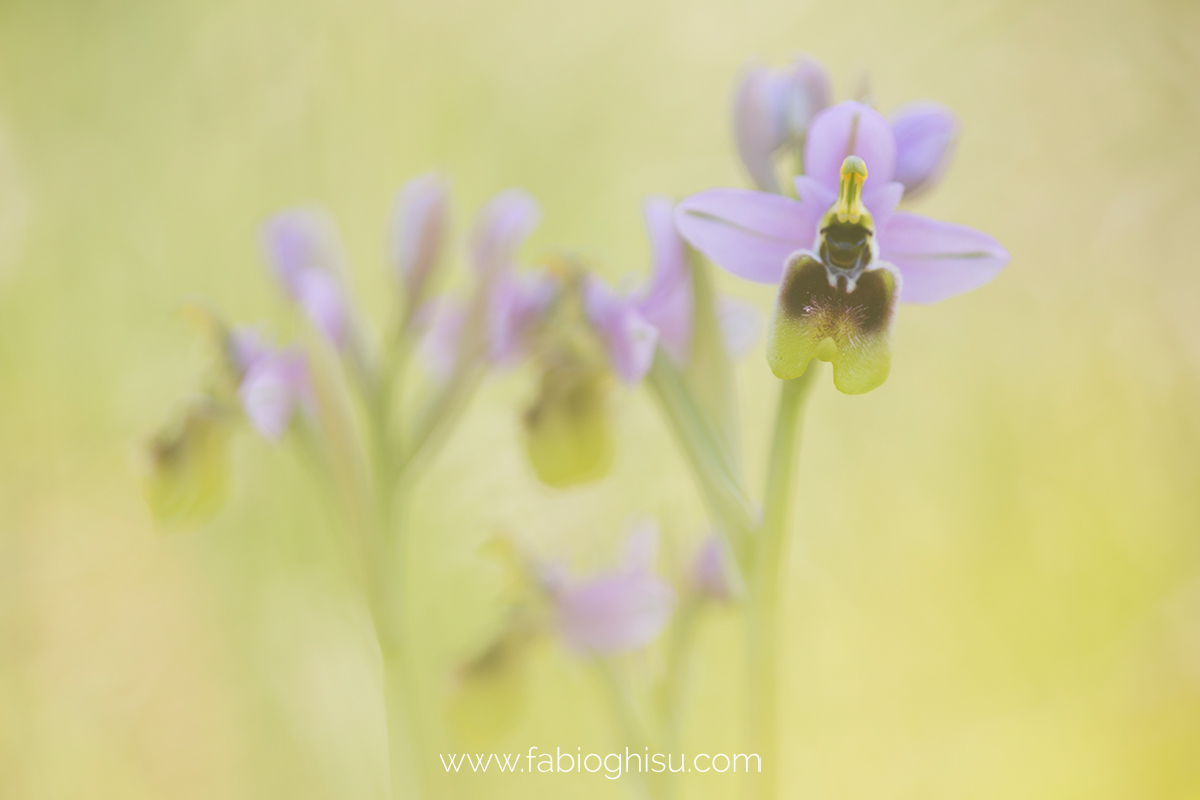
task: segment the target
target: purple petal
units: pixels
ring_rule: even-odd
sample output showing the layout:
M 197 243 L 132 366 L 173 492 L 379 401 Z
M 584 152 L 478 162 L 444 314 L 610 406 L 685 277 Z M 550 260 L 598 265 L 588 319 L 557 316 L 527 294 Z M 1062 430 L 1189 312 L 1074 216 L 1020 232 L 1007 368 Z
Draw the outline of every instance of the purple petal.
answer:
M 883 227 L 902 198 L 904 191 L 903 185 L 897 182 L 890 182 L 864 191 L 863 202 L 871 213 L 877 229 Z M 797 194 L 801 201 L 810 207 L 813 213 L 820 209 L 817 215 L 818 223 L 820 218 L 836 201 L 836 190 L 827 187 L 810 177 L 801 175 L 794 179 Z M 815 243 L 809 246 L 816 249 Z
M 784 142 L 786 134 L 781 116 L 777 110 L 775 82 L 772 72 L 763 66 L 749 70 L 740 83 L 734 99 L 734 136 L 738 152 L 747 171 L 758 188 L 764 191 L 779 192 L 778 182 L 775 172 L 774 153 Z
M 808 57 L 800 57 L 783 73 L 786 80 L 787 89 L 783 100 L 783 111 L 784 123 L 790 136 L 798 137 L 804 133 L 818 113 L 825 109 L 829 104 L 832 93 L 832 83 L 828 72 L 820 62 Z
M 979 287 L 992 280 L 1009 261 L 1009 254 L 993 237 L 964 225 L 940 221 L 909 212 L 894 213 L 879 238 L 882 259 L 895 265 L 902 276 L 900 301 L 914 303 L 933 303 Z
M 597 279 L 589 277 L 585 282 L 583 289 L 584 306 L 589 319 L 604 344 L 613 370 L 625 383 L 632 384 L 641 380 L 651 367 L 658 338 L 658 330 L 641 315 L 631 299 L 617 295 L 606 285 Z
M 857 155 L 867 164 L 868 176 L 863 192 L 891 181 L 894 173 L 896 161 L 896 142 L 891 127 L 885 118 L 872 108 L 857 102 L 848 100 L 824 110 L 814 118 L 808 132 L 804 161 L 805 173 L 823 185 L 836 189 L 843 160 L 850 155 Z
M 265 254 L 277 279 L 291 297 L 297 298 L 300 276 L 311 269 L 336 269 L 339 262 L 339 247 L 333 223 L 325 213 L 316 210 L 297 208 L 279 212 L 268 219 L 261 228 L 261 240 Z
M 773 194 L 741 189 L 712 189 L 686 198 L 676 207 L 675 220 L 680 234 L 694 247 L 702 252 L 719 267 L 742 278 L 763 283 L 775 283 L 781 279 L 785 263 L 792 252 L 812 246 L 820 216 L 828 206 L 817 210 L 815 205 Z
M 904 194 L 904 188 L 901 183 L 894 181 L 883 185 L 872 187 L 870 191 L 864 191 L 863 203 L 871 213 L 877 231 L 885 228 L 894 211 L 900 202 Z
M 245 412 L 252 425 L 265 437 L 272 441 L 278 441 L 286 431 L 295 410 L 298 406 L 311 404 L 311 392 L 306 363 L 303 355 L 295 351 L 270 352 L 261 355 L 255 359 L 241 381 L 238 393 Z
M 651 196 L 643 202 L 643 213 L 653 252 L 653 271 L 649 288 L 637 305 L 638 310 L 644 318 L 658 329 L 660 346 L 679 363 L 686 363 L 692 333 L 693 315 L 691 286 L 686 246 L 675 227 L 672 201 L 667 197 Z
M 601 577 L 561 594 L 557 602 L 561 634 L 568 647 L 580 653 L 602 655 L 638 649 L 648 644 L 658 637 L 669 620 L 675 601 L 675 594 L 667 582 L 643 571 Z
M 328 340 L 339 348 L 344 345 L 347 339 L 349 316 L 346 301 L 340 284 L 330 272 L 318 269 L 311 269 L 300 272 L 296 280 L 295 300 L 305 313 L 312 325 Z
M 914 195 L 927 189 L 938 181 L 950 163 L 959 130 L 958 118 L 949 108 L 936 103 L 924 101 L 905 105 L 893 113 L 891 121 L 897 148 L 895 179 L 904 184 L 906 194 Z
M 496 277 L 489 300 L 489 358 L 498 365 L 509 365 L 526 353 L 530 333 L 540 320 L 552 300 L 557 289 L 557 282 L 546 273 L 518 273 L 505 270 Z
M 515 266 L 516 254 L 523 241 L 538 225 L 541 214 L 539 206 L 532 196 L 520 189 L 510 189 L 501 193 L 488 202 L 480 212 L 473 232 L 471 249 L 473 264 L 480 275 L 492 275 L 501 270 Z
M 392 223 L 391 258 L 398 277 L 405 285 L 410 297 L 419 296 L 427 278 L 441 256 L 449 222 L 449 193 L 445 182 L 434 172 L 411 179 L 398 193 L 393 205 Z

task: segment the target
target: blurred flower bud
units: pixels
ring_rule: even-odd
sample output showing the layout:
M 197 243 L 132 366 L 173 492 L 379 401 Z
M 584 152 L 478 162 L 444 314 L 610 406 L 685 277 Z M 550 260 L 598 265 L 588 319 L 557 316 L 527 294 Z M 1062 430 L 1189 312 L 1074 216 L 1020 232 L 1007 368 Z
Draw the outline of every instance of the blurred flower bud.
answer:
M 231 348 L 240 369 L 238 396 L 246 416 L 258 432 L 270 441 L 278 442 L 288 428 L 295 412 L 301 408 L 311 412 L 314 401 L 307 361 L 303 353 L 293 348 L 278 351 L 263 341 L 256 331 L 249 329 L 238 329 L 231 334 Z
M 288 295 L 303 311 L 313 326 L 339 349 L 348 342 L 350 311 L 338 274 L 341 268 L 340 250 L 332 221 L 323 213 L 306 209 L 291 209 L 276 214 L 264 223 L 261 234 L 265 254 L 278 281 Z
M 588 319 L 604 345 L 612 369 L 623 382 L 630 384 L 639 382 L 651 368 L 658 339 L 658 329 L 641 314 L 632 298 L 619 296 L 598 279 L 588 276 L 583 283 L 583 300 Z
M 724 602 L 733 599 L 735 593 L 732 588 L 728 551 L 720 537 L 714 534 L 704 542 L 694 559 L 690 576 L 692 586 L 699 595 L 708 599 Z
M 492 277 L 502 270 L 515 267 L 517 252 L 523 242 L 540 222 L 541 212 L 536 200 L 523 190 L 509 189 L 492 198 L 481 210 L 476 221 L 471 240 L 471 250 L 472 264 L 480 276 Z
M 234 423 L 227 412 L 208 397 L 203 397 L 191 404 L 180 418 L 155 435 L 148 445 L 146 471 L 143 488 L 145 498 L 155 522 L 172 527 L 200 524 L 211 518 L 225 501 L 229 487 L 229 441 Z
M 786 146 L 798 153 L 809 122 L 820 111 L 830 104 L 831 84 L 828 74 L 820 63 L 810 58 L 802 57 L 787 67 L 777 71 L 762 67 L 753 67 L 745 74 L 735 96 L 734 107 L 734 133 L 738 151 L 747 170 L 758 187 L 764 191 L 781 192 L 775 166 L 776 155 Z
M 609 403 L 610 379 L 605 369 L 565 356 L 560 363 L 551 363 L 542 371 L 538 395 L 523 417 L 525 448 L 537 477 L 549 486 L 563 488 L 592 481 L 604 476 L 610 468 L 614 457 L 614 445 L 611 429 Z
M 645 523 L 633 528 L 627 540 L 625 561 L 618 570 L 595 575 L 580 583 L 570 585 L 562 578 L 552 581 L 549 588 L 556 605 L 560 635 L 567 646 L 580 654 L 601 656 L 638 649 L 647 645 L 659 636 L 669 620 L 675 606 L 675 594 L 670 585 L 653 572 L 653 563 L 657 550 L 657 525 Z
M 414 307 L 422 301 L 428 279 L 441 259 L 448 230 L 450 213 L 448 187 L 437 173 L 429 173 L 410 180 L 397 194 L 393 205 L 390 250 L 392 263 L 398 279 L 403 283 L 410 305 Z
M 922 101 L 905 105 L 892 114 L 891 124 L 896 140 L 897 154 L 894 180 L 903 183 L 906 197 L 918 194 L 933 186 L 941 178 L 952 159 L 959 128 L 957 117 L 951 110 L 937 103 Z

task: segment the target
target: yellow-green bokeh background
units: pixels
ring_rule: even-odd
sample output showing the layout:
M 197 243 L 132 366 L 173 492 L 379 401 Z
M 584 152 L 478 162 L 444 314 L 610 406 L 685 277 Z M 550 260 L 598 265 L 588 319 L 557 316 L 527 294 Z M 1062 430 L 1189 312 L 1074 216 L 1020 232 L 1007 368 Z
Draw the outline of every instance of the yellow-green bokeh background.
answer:
M 955 107 L 965 128 L 953 169 L 919 210 L 989 231 L 1012 251 L 1012 264 L 992 286 L 942 305 L 902 309 L 890 381 L 867 397 L 842 397 L 823 384 L 812 405 L 801 471 L 802 527 L 788 572 L 783 709 L 786 795 L 816 799 L 1200 798 L 1200 263 L 1200 13 L 1192 2 L 504 2 L 3 2 L 0 6 L 0 798 L 381 798 L 385 760 L 376 657 L 361 602 L 346 580 L 336 526 L 290 453 L 241 436 L 234 498 L 204 531 L 156 538 L 138 492 L 136 447 L 197 380 L 194 335 L 174 312 L 188 296 L 205 295 L 237 319 L 264 319 L 281 335 L 297 329 L 258 260 L 254 227 L 276 207 L 318 201 L 336 216 L 352 259 L 356 295 L 377 318 L 387 308 L 383 229 L 391 194 L 404 179 L 437 165 L 452 179 L 460 222 L 491 193 L 518 184 L 538 195 L 547 212 L 529 253 L 569 246 L 614 278 L 648 264 L 638 198 L 741 183 L 726 118 L 731 82 L 747 59 L 810 52 L 829 65 L 841 98 L 868 82 L 881 110 L 924 97 Z M 581 569 L 611 562 L 629 514 L 659 516 L 677 552 L 700 537 L 704 520 L 688 474 L 645 394 L 622 395 L 618 464 L 605 482 L 558 493 L 537 486 L 518 449 L 516 410 L 532 389 L 520 371 L 489 383 L 418 491 L 411 514 L 422 697 L 435 720 L 451 667 L 495 625 L 498 576 L 474 552 L 483 537 L 505 531 Z M 529 714 L 495 750 L 554 749 L 608 752 L 618 744 L 588 671 L 551 647 L 537 656 Z M 704 628 L 685 749 L 739 752 L 743 674 L 736 616 L 729 612 Z M 437 780 L 437 797 L 621 797 L 631 786 L 597 777 L 458 776 Z M 759 483 L 774 389 L 760 346 L 738 370 L 748 470 Z M 689 777 L 692 797 L 736 797 L 733 778 Z M 725 280 L 722 288 L 768 307 L 770 290 Z M 457 748 L 441 721 L 423 728 L 432 751 Z

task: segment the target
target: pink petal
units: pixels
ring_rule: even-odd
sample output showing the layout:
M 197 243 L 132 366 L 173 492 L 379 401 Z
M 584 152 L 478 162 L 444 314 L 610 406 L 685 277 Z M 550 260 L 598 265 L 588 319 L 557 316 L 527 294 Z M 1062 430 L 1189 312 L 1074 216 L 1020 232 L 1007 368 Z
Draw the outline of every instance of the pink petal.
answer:
M 896 141 L 890 125 L 885 118 L 872 108 L 852 100 L 848 100 L 826 109 L 816 116 L 810 125 L 806 142 L 804 165 L 806 174 L 827 187 L 837 188 L 841 166 L 847 155 L 858 155 L 867 165 L 868 177 L 863 191 L 892 181 L 896 162 Z
M 897 147 L 895 179 L 904 184 L 906 194 L 913 195 L 922 192 L 938 181 L 950 163 L 959 130 L 958 118 L 949 108 L 937 103 L 924 101 L 907 104 L 893 113 L 891 120 Z
M 1009 261 L 1009 254 L 993 237 L 964 225 L 940 221 L 909 212 L 898 211 L 894 214 L 879 238 L 882 259 L 895 265 L 902 276 L 900 301 L 914 303 L 933 303 L 979 287 L 992 280 Z
M 585 310 L 591 323 L 604 344 L 613 370 L 625 383 L 633 384 L 641 380 L 651 367 L 658 338 L 658 330 L 641 315 L 631 299 L 616 295 L 608 286 L 598 279 L 589 277 L 582 288 Z
M 813 246 L 819 216 L 827 209 L 778 195 L 741 189 L 712 189 L 686 198 L 676 207 L 675 220 L 680 234 L 694 247 L 703 253 L 719 267 L 742 278 L 763 283 L 775 283 L 781 279 L 785 263 L 792 252 Z
M 650 286 L 636 306 L 642 316 L 659 330 L 659 344 L 678 362 L 683 363 L 687 360 L 692 331 L 692 297 L 686 246 L 675 227 L 673 211 L 674 203 L 667 197 L 654 196 L 646 198 L 643 204 L 644 217 L 653 252 L 653 265 Z
M 600 577 L 566 592 L 558 598 L 559 626 L 565 645 L 582 654 L 605 655 L 642 648 L 657 638 L 669 620 L 675 603 L 675 593 L 664 580 L 644 572 L 631 572 Z

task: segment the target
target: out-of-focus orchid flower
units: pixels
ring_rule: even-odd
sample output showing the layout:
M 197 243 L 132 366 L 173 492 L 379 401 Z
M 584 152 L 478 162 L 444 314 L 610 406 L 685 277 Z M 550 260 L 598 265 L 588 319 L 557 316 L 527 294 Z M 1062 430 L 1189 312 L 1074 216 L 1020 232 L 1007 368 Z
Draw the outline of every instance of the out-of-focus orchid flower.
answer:
M 719 536 L 713 535 L 706 539 L 697 553 L 692 564 L 690 578 L 691 586 L 697 594 L 704 598 L 722 602 L 731 600 L 735 595 L 731 578 L 729 556 L 726 545 Z
M 635 526 L 628 537 L 623 565 L 615 571 L 598 574 L 578 583 L 572 583 L 560 574 L 547 575 L 547 585 L 555 606 L 559 633 L 564 643 L 571 649 L 583 655 L 602 656 L 634 650 L 646 646 L 659 636 L 669 620 L 675 605 L 675 593 L 669 584 L 652 571 L 657 549 L 658 528 L 650 522 Z
M 912 197 L 927 190 L 940 180 L 952 159 L 959 130 L 958 117 L 949 109 L 935 102 L 922 101 L 908 104 L 896 110 L 891 117 L 891 124 L 896 141 L 897 153 L 894 179 L 903 184 L 905 197 Z
M 350 311 L 339 276 L 341 261 L 340 249 L 333 223 L 324 213 L 308 209 L 291 209 L 275 214 L 264 223 L 261 234 L 264 251 L 278 281 L 288 295 L 303 311 L 313 326 L 336 347 L 341 348 L 348 343 L 350 331 Z
M 1009 260 L 1008 252 L 991 236 L 959 224 L 936 221 L 913 213 L 894 210 L 904 191 L 895 180 L 897 144 L 891 127 L 877 111 L 848 100 L 817 115 L 809 129 L 805 161 L 808 174 L 795 179 L 799 200 L 742 189 L 714 189 L 686 198 L 676 209 L 676 222 L 683 237 L 722 268 L 748 280 L 781 284 L 768 336 L 768 361 L 778 378 L 801 376 L 811 358 L 833 362 L 835 386 L 844 393 L 863 393 L 884 382 L 890 367 L 890 328 L 896 300 L 931 304 L 990 282 Z
M 442 258 L 450 220 L 449 191 L 444 180 L 435 173 L 429 173 L 412 179 L 399 190 L 393 204 L 391 228 L 390 257 L 397 278 L 404 285 L 410 309 L 415 309 L 423 299 L 429 279 Z
M 736 145 L 744 165 L 760 190 L 779 193 L 781 189 L 776 171 L 776 159 L 786 147 L 799 152 L 811 120 L 830 103 L 831 81 L 823 66 L 812 58 L 802 57 L 783 69 L 774 70 L 759 66 L 749 69 L 744 76 L 735 96 L 733 115 Z
M 494 365 L 510 365 L 528 351 L 528 335 L 553 296 L 554 284 L 542 273 L 518 272 L 516 256 L 521 245 L 539 222 L 541 213 L 536 201 L 527 192 L 510 188 L 490 200 L 480 211 L 472 231 L 470 252 L 472 269 L 481 289 L 487 292 L 485 307 L 487 340 L 484 352 Z M 452 373 L 463 346 L 462 337 L 468 312 L 466 300 L 456 298 L 442 298 L 421 312 L 431 318 L 420 349 L 434 377 L 443 381 Z
M 641 380 L 650 368 L 656 346 L 660 347 L 678 363 L 686 363 L 691 342 L 693 323 L 693 303 L 686 246 L 676 230 L 673 218 L 673 201 L 663 196 L 650 196 L 643 202 L 643 214 L 653 253 L 651 276 L 645 284 L 626 294 L 618 294 L 597 278 L 587 277 L 583 286 L 585 307 L 590 321 L 604 343 L 613 370 L 624 382 L 632 384 Z
M 144 496 L 156 522 L 169 527 L 186 526 L 205 522 L 220 508 L 228 494 L 230 469 L 229 460 L 229 443 L 233 429 L 233 416 L 220 404 L 205 395 L 191 403 L 181 417 L 154 436 L 147 448 L 147 465 L 143 486 Z
M 263 341 L 253 329 L 241 329 L 231 333 L 231 346 L 240 371 L 238 395 L 247 418 L 259 433 L 273 442 L 279 441 L 287 430 L 295 412 L 299 409 L 311 409 L 313 396 L 306 358 L 302 352 L 293 348 L 278 351 Z

